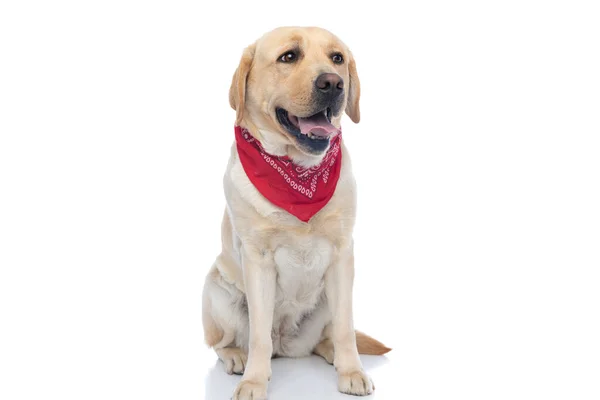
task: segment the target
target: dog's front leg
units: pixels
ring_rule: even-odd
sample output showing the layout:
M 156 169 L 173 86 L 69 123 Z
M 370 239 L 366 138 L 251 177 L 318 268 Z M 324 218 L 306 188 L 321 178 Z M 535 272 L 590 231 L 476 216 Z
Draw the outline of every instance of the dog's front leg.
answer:
M 234 393 L 233 400 L 263 400 L 267 398 L 267 385 L 271 375 L 271 361 L 273 346 L 271 334 L 273 321 L 276 281 L 276 272 L 272 254 L 249 246 L 243 246 L 242 262 L 244 273 L 244 281 L 249 313 L 249 349 L 248 360 L 242 380 L 238 385 Z
M 353 323 L 352 298 L 352 291 L 354 276 L 354 259 L 352 245 L 350 247 L 341 251 L 337 260 L 331 265 L 326 274 L 326 292 L 332 316 L 332 339 L 334 347 L 334 365 L 338 373 L 338 388 L 340 392 L 355 395 L 367 395 L 372 393 L 374 389 L 373 383 L 363 370 L 357 350 L 356 339 Z

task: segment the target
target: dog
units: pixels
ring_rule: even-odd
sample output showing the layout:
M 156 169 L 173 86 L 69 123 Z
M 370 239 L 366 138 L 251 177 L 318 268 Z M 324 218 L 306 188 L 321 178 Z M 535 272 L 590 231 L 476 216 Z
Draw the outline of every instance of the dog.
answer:
M 203 291 L 203 324 L 206 343 L 215 350 L 229 374 L 244 374 L 233 395 L 233 400 L 266 399 L 268 382 L 271 376 L 271 357 L 299 357 L 317 353 L 337 369 L 339 392 L 355 395 L 370 395 L 375 387 L 363 369 L 358 354 L 384 354 L 391 350 L 371 337 L 354 330 L 352 310 L 352 290 L 354 274 L 352 234 L 356 207 L 355 183 L 347 150 L 341 140 L 340 122 L 344 111 L 355 124 L 360 120 L 360 84 L 354 58 L 347 46 L 330 32 L 320 28 L 282 27 L 269 32 L 245 49 L 233 77 L 229 93 L 230 106 L 236 111 L 235 131 L 236 137 L 224 178 L 224 187 L 227 205 L 222 224 L 222 251 L 207 275 Z

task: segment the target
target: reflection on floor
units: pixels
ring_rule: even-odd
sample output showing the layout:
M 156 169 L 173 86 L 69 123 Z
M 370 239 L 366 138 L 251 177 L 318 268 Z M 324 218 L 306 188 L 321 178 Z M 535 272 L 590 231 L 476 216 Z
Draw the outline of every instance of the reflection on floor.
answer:
M 341 399 L 350 400 L 359 398 L 342 394 L 337 391 L 337 384 L 336 373 L 333 367 L 317 356 L 296 359 L 280 358 L 272 359 L 272 378 L 268 388 L 269 400 L 330 400 Z M 234 389 L 242 376 L 226 374 L 222 363 L 218 359 L 208 373 L 205 381 L 206 389 L 205 400 L 225 400 L 230 399 Z M 375 371 L 390 361 L 384 356 L 361 356 L 361 360 L 366 371 L 373 378 L 376 388 L 378 387 Z M 362 399 L 373 399 L 377 397 L 382 399 L 390 398 L 377 390 L 373 394 Z

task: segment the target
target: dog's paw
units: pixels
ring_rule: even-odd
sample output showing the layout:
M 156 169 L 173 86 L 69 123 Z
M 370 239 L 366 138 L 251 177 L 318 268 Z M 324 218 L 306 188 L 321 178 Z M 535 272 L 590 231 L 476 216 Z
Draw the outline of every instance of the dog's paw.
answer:
M 332 365 L 334 364 L 334 349 L 333 344 L 330 339 L 325 339 L 316 346 L 314 350 L 314 353 L 324 358 L 326 362 Z
M 357 370 L 345 373 L 340 373 L 338 377 L 338 389 L 340 392 L 352 395 L 361 396 L 372 394 L 374 390 L 374 386 L 372 381 L 363 370 Z
M 319 354 L 320 355 L 325 359 L 328 364 L 333 365 L 334 363 L 334 353 L 333 349 L 331 349 Z
M 219 358 L 224 362 L 225 369 L 228 374 L 236 374 L 240 375 L 244 373 L 246 362 L 247 364 L 247 354 L 238 348 L 225 348 L 218 351 Z
M 261 382 L 245 380 L 242 380 L 238 385 L 231 400 L 267 400 L 267 386 L 266 382 Z

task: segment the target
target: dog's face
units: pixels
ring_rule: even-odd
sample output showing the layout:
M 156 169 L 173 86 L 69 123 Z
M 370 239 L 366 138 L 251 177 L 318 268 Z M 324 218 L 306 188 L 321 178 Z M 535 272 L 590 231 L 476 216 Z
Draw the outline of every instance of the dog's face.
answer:
M 356 124 L 360 118 L 359 107 L 360 87 L 354 60 L 348 48 L 336 37 L 328 31 L 318 28 L 299 28 L 291 27 L 277 29 L 267 34 L 245 50 L 239 66 L 234 75 L 230 91 L 230 104 L 237 112 L 237 124 L 258 130 L 263 139 L 273 144 L 289 146 L 291 151 L 309 156 L 322 156 L 329 147 L 330 139 L 339 132 L 340 120 L 344 110 Z

